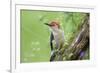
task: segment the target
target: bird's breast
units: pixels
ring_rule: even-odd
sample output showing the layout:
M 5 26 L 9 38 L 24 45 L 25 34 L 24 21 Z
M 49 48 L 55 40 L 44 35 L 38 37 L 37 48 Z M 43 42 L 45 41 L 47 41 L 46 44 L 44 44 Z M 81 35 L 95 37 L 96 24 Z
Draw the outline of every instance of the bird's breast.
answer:
M 64 32 L 62 31 L 58 31 L 60 32 L 53 32 L 54 38 L 56 42 L 59 42 L 64 41 Z

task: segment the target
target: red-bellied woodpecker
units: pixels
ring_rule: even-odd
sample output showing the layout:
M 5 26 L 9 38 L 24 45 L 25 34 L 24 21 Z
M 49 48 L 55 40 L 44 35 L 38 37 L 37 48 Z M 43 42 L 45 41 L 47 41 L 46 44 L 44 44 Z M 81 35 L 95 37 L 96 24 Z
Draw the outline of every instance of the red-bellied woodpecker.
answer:
M 60 22 L 54 21 L 50 22 L 52 23 L 44 23 L 49 26 L 51 30 L 50 42 L 51 50 L 51 56 L 50 61 L 53 61 L 55 56 L 55 51 L 58 50 L 59 50 L 63 47 L 65 39 L 64 38 L 64 34 L 63 29 L 62 31 L 59 23 Z M 55 42 L 55 46 L 52 45 L 54 45 L 53 40 Z

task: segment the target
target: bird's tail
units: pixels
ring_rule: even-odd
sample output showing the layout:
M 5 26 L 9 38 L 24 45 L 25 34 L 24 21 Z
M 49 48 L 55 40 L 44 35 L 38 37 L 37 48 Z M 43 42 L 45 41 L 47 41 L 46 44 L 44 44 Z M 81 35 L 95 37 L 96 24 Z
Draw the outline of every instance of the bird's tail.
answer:
M 56 54 L 53 50 L 51 53 L 50 61 L 54 61 L 54 60 L 56 56 Z

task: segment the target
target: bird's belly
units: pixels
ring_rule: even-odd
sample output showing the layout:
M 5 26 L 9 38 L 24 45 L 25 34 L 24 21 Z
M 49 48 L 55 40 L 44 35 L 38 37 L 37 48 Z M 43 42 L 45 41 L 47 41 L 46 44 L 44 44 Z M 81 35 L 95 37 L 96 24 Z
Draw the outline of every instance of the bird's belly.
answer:
M 56 48 L 59 48 L 63 43 L 64 45 L 64 38 L 63 34 L 56 34 L 55 33 L 54 38 L 56 44 Z
M 55 41 L 64 41 L 64 37 L 63 34 L 55 34 L 54 37 Z

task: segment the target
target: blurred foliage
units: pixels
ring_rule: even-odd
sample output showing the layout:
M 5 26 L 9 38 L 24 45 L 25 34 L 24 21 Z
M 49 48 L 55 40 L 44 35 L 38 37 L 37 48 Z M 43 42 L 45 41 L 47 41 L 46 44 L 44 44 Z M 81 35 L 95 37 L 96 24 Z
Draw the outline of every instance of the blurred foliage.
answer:
M 50 51 L 51 53 L 49 42 L 50 31 L 48 27 L 43 24 L 46 22 L 47 22 L 47 23 L 55 20 L 59 21 L 61 26 L 62 30 L 64 30 L 64 32 L 66 40 L 65 45 L 66 43 L 68 44 L 64 47 L 68 47 L 71 42 L 72 42 L 73 38 L 77 35 L 78 31 L 81 27 L 83 20 L 84 22 L 84 17 L 85 17 L 87 13 L 79 12 L 60 12 L 56 11 L 58 12 L 50 11 L 41 11 L 27 10 L 23 10 L 23 8 L 20 12 L 20 17 L 21 23 L 20 21 L 21 29 L 20 27 L 21 31 L 21 42 L 20 53 L 21 63 L 34 62 L 45 62 L 49 61 L 50 57 Z M 83 59 L 87 59 L 89 53 L 87 53 L 86 58 Z

